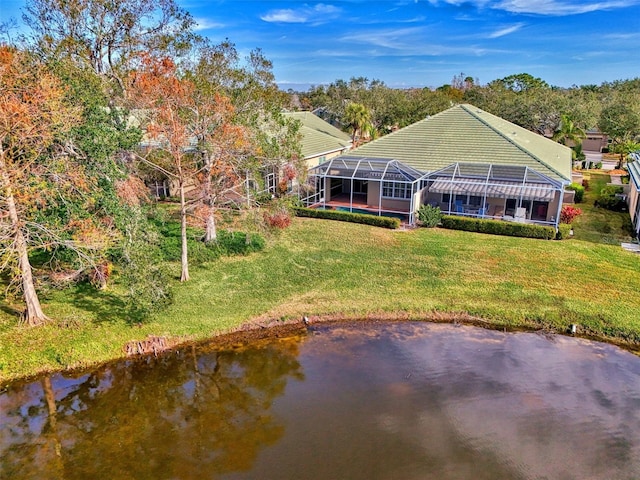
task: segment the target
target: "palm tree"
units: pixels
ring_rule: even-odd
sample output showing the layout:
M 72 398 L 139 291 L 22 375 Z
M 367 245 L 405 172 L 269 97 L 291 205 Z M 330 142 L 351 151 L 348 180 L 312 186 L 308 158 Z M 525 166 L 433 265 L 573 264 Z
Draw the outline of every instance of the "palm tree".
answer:
M 560 124 L 553 136 L 552 139 L 557 142 L 567 146 L 575 146 L 581 143 L 586 136 L 584 131 L 575 124 L 567 114 L 562 114 Z
M 361 136 L 363 130 L 370 121 L 371 115 L 368 109 L 362 104 L 351 102 L 346 106 L 343 117 L 343 122 L 349 126 L 352 130 L 352 142 L 355 147 L 356 145 L 356 136 L 358 132 Z
M 622 169 L 629 154 L 640 150 L 640 143 L 636 142 L 632 140 L 628 140 L 623 142 L 615 144 L 612 149 L 613 153 L 616 153 L 620 155 L 617 167 Z

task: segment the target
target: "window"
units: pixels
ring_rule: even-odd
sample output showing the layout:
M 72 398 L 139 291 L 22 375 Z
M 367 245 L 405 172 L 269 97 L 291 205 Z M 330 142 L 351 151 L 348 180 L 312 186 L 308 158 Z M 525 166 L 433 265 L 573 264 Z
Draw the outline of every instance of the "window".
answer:
M 384 182 L 382 184 L 382 196 L 388 198 L 392 198 L 407 199 L 411 198 L 412 189 L 410 184 L 406 183 Z
M 469 196 L 468 204 L 474 206 L 480 206 L 482 202 L 482 197 L 480 196 Z
M 454 204 L 459 203 L 457 204 L 469 205 L 479 207 L 482 203 L 482 198 L 484 197 L 462 194 L 454 194 Z M 451 198 L 450 194 L 444 193 L 442 196 L 442 202 L 448 204 Z

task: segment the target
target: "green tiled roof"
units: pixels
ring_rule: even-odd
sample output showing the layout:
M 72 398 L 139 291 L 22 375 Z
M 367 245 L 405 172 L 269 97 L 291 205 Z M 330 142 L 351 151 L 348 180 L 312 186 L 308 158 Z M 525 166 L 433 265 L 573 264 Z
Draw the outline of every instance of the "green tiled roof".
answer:
M 392 158 L 424 172 L 433 172 L 455 163 L 478 163 L 487 164 L 525 166 L 554 179 L 564 181 L 570 181 L 572 157 L 570 148 L 566 147 L 471 105 L 463 103 L 392 133 L 349 152 L 349 156 L 364 156 Z
M 304 158 L 309 158 L 336 151 L 343 150 L 351 146 L 351 137 L 346 133 L 326 122 L 311 112 L 289 112 L 284 115 L 299 120 L 302 124 L 301 130 L 302 138 L 302 154 Z

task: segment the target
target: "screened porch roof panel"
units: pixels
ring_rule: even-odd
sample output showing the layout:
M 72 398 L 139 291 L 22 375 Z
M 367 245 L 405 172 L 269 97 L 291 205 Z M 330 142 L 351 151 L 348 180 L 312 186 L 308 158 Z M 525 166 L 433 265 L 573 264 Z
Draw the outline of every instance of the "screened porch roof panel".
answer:
M 455 194 L 458 195 L 486 196 L 488 198 L 521 198 L 530 200 L 545 201 L 552 202 L 558 189 L 549 185 L 529 183 L 510 182 L 504 181 L 497 183 L 490 183 L 477 179 L 456 180 L 444 179 L 436 179 L 429 187 L 430 192 Z
M 362 180 L 372 180 L 393 181 L 414 182 L 422 178 L 423 174 L 417 170 L 402 163 L 394 159 L 371 157 L 353 157 L 344 155 L 332 159 L 318 166 L 313 168 L 309 171 L 310 175 L 316 175 L 328 177 L 357 179 Z

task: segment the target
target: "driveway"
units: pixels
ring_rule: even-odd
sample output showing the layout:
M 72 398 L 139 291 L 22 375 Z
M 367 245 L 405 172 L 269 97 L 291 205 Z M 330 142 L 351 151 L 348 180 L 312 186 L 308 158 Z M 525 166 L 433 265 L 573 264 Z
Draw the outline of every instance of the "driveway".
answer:
M 617 161 L 613 160 L 603 160 L 602 153 L 585 151 L 586 160 L 591 162 L 595 164 L 602 162 L 602 170 L 610 170 L 615 169 L 617 165 Z

